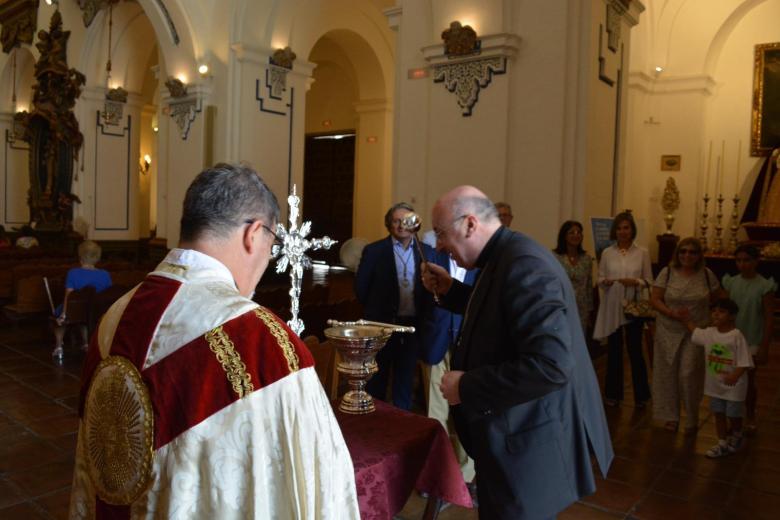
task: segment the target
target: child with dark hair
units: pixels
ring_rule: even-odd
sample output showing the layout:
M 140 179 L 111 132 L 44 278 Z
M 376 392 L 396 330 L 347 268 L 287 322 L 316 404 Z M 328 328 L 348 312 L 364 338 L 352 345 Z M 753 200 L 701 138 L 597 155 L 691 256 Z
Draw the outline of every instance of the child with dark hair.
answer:
M 719 458 L 738 451 L 743 443 L 742 423 L 744 414 L 744 402 L 747 389 L 747 380 L 746 373 L 753 365 L 745 337 L 735 326 L 735 321 L 739 308 L 733 300 L 723 298 L 715 302 L 711 308 L 712 326 L 705 329 L 697 328 L 691 320 L 686 325 L 692 333 L 691 342 L 696 345 L 703 346 L 705 350 L 705 395 L 710 396 L 710 408 L 715 418 L 718 443 L 706 452 L 707 458 Z
M 736 326 L 745 336 L 755 365 L 765 365 L 768 361 L 768 349 L 773 327 L 774 295 L 778 286 L 772 278 L 767 279 L 756 272 L 760 257 L 759 251 L 755 246 L 741 245 L 735 250 L 735 260 L 739 274 L 732 276 L 726 274 L 723 278 L 723 287 L 738 306 L 740 310 L 736 318 Z M 746 400 L 746 418 L 745 431 L 749 434 L 755 432 L 756 426 L 755 412 L 757 396 L 755 368 L 748 371 L 748 380 Z

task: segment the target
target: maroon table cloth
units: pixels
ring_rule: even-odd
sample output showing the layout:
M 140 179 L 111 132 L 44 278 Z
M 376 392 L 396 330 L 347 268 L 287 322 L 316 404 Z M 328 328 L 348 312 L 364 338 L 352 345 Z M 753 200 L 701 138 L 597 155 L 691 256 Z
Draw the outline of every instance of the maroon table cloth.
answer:
M 361 519 L 367 520 L 381 520 L 390 519 L 403 508 L 413 489 L 424 492 L 448 502 L 466 507 L 472 507 L 472 502 L 447 434 L 438 421 L 401 410 L 377 400 L 375 413 L 363 415 L 350 415 L 339 411 L 334 403 L 335 413 L 353 461 Z

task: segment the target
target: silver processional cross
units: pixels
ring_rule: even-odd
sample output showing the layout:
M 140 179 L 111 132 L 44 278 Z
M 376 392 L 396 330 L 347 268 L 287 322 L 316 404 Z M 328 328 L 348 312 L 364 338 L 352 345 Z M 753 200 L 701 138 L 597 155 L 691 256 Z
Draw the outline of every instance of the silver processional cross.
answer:
M 292 330 L 300 336 L 304 329 L 304 323 L 298 316 L 303 270 L 312 267 L 311 259 L 304 253 L 309 250 L 328 249 L 337 242 L 326 236 L 316 239 L 306 239 L 312 227 L 310 221 L 303 222 L 299 230 L 298 225 L 300 199 L 296 193 L 296 186 L 293 184 L 293 192 L 288 196 L 289 214 L 289 229 L 285 229 L 281 223 L 277 223 L 277 236 L 281 242 L 281 246 L 274 246 L 273 256 L 277 257 L 276 272 L 283 273 L 290 266 L 291 287 L 289 293 L 291 301 L 291 319 L 287 323 Z

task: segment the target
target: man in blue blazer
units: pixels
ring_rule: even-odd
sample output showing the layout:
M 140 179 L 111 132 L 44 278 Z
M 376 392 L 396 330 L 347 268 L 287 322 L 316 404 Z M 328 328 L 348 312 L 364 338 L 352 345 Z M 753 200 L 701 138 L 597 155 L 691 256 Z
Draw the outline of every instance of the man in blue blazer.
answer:
M 604 476 L 614 456 L 599 390 L 580 324 L 573 290 L 565 272 L 550 251 L 523 234 L 513 232 L 500 225 L 493 203 L 479 189 L 463 185 L 442 196 L 434 206 L 432 223 L 437 237 L 437 249 L 448 252 L 461 267 L 481 269 L 473 289 L 452 279 L 445 269 L 429 263 L 424 272 L 424 286 L 441 294 L 441 304 L 453 311 L 465 313 L 460 335 L 452 356 L 452 370 L 442 378 L 441 391 L 451 406 L 458 434 L 469 455 L 475 460 L 480 519 L 536 519 L 552 517 L 580 498 L 596 491 L 590 456 L 592 451 Z
M 363 308 L 365 319 L 417 327 L 415 334 L 394 334 L 376 357 L 379 370 L 368 382 L 366 388 L 371 395 L 379 399 L 385 399 L 389 374 L 393 373 L 392 399 L 395 406 L 409 411 L 412 403 L 412 387 L 424 315 L 432 300 L 431 295 L 422 286 L 420 271 L 421 259 L 412 233 L 402 227 L 401 222 L 404 217 L 415 210 L 409 205 L 402 202 L 391 207 L 385 215 L 385 224 L 389 232 L 389 236 L 366 246 L 363 251 L 355 279 L 355 292 Z M 425 256 L 431 256 L 433 249 L 422 243 Z

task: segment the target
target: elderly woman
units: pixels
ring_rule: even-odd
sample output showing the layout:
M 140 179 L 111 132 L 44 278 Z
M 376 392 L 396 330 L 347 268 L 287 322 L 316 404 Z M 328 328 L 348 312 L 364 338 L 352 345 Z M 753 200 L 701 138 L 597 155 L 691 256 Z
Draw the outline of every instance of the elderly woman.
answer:
M 718 278 L 705 266 L 701 244 L 695 237 L 689 237 L 680 241 L 668 266 L 661 270 L 653 285 L 651 303 L 658 312 L 655 329 L 653 376 L 654 402 L 653 411 L 654 418 L 665 423 L 665 428 L 670 431 L 677 431 L 680 419 L 680 400 L 686 412 L 686 432 L 694 432 L 698 425 L 698 412 L 702 397 L 705 374 L 703 349 L 693 346 L 686 324 L 689 319 L 698 327 L 706 327 L 710 319 L 709 303 L 721 294 Z
M 570 219 L 564 223 L 559 230 L 556 247 L 553 251 L 568 275 L 575 291 L 575 295 L 583 332 L 587 337 L 587 331 L 590 324 L 590 316 L 593 306 L 593 295 L 592 258 L 585 251 L 582 246 L 583 236 L 583 227 L 581 223 Z
M 64 302 L 55 310 L 56 320 L 55 332 L 56 344 L 51 356 L 60 361 L 63 357 L 63 342 L 67 320 L 68 299 L 72 292 L 87 287 L 93 287 L 96 292 L 100 292 L 113 285 L 109 272 L 95 267 L 101 256 L 101 248 L 97 243 L 88 240 L 81 243 L 78 248 L 81 267 L 70 269 L 66 276 Z M 88 343 L 86 325 L 79 325 L 82 343 L 82 350 L 86 350 Z
M 631 212 L 622 212 L 614 218 L 610 232 L 610 238 L 616 242 L 604 250 L 599 263 L 598 283 L 603 292 L 594 329 L 594 338 L 600 340 L 607 337 L 608 347 L 608 356 L 605 386 L 605 403 L 609 406 L 616 406 L 623 398 L 623 350 L 624 344 L 628 353 L 631 366 L 635 407 L 643 408 L 651 396 L 648 382 L 646 365 L 642 351 L 642 340 L 643 322 L 628 320 L 625 316 L 623 309 L 623 301 L 632 297 L 643 287 L 649 286 L 652 274 L 648 251 L 634 243 L 638 231 Z

